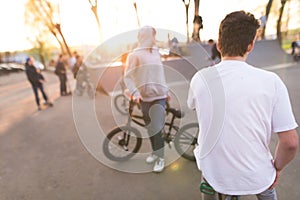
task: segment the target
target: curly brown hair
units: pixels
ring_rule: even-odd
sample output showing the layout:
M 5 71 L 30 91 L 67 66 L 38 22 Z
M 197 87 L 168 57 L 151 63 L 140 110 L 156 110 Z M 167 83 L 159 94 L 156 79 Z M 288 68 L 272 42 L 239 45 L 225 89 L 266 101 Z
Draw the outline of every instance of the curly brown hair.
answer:
M 237 11 L 229 14 L 223 19 L 220 25 L 219 30 L 219 36 L 218 43 L 220 51 L 223 56 L 244 56 L 247 51 L 248 46 L 255 38 L 260 25 L 259 21 L 255 18 L 253 14 L 243 11 Z

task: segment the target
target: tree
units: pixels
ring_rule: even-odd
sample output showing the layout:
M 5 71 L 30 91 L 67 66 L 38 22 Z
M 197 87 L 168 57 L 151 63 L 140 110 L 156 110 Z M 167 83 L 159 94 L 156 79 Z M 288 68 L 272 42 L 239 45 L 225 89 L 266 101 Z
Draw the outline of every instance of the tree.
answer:
M 137 5 L 135 0 L 133 2 L 133 6 L 134 6 L 137 20 L 138 26 L 139 28 L 140 26 L 140 22 L 138 14 Z
M 100 22 L 98 12 L 98 0 L 89 0 L 90 6 L 91 4 L 91 9 L 94 15 L 98 26 L 99 32 L 99 37 L 101 43 L 102 41 L 102 31 Z
M 267 5 L 266 8 L 265 13 L 266 19 L 268 19 L 272 5 L 273 4 L 273 0 L 269 0 Z M 265 38 L 265 34 L 266 24 L 263 28 L 261 35 L 261 38 Z
M 188 17 L 188 11 L 190 3 L 190 0 L 183 0 L 184 6 L 185 4 L 186 19 L 186 24 L 187 38 L 187 43 L 189 43 L 189 32 Z
M 44 66 L 47 66 L 45 61 L 46 49 L 51 43 L 50 39 L 51 37 L 51 33 L 46 25 L 42 22 L 41 18 L 37 18 L 34 12 L 33 12 L 35 9 L 31 3 L 30 5 L 28 1 L 28 3 L 26 6 L 26 11 L 28 11 L 24 13 L 25 24 L 30 28 L 30 35 L 27 36 L 27 40 L 33 45 L 33 48 L 40 58 L 39 60 L 41 61 Z
M 49 0 L 28 0 L 26 5 L 25 14 L 25 18 L 26 24 L 30 26 L 34 31 L 38 31 L 41 29 L 45 30 L 44 29 L 46 28 L 48 32 L 49 32 L 55 37 L 61 48 L 62 53 L 66 53 L 70 56 L 71 56 L 71 52 L 63 34 L 61 28 L 61 24 L 59 18 L 59 9 L 55 9 L 55 5 Z M 38 34 L 37 33 L 36 37 L 40 37 L 42 35 Z M 41 41 L 40 38 L 39 41 Z
M 193 23 L 194 25 L 193 30 L 192 37 L 194 41 L 198 42 L 202 41 L 200 39 L 200 29 L 204 28 L 203 27 L 203 23 L 202 18 L 203 17 L 199 16 L 199 8 L 200 0 L 194 0 L 195 8 L 194 18 Z
M 281 26 L 282 19 L 283 13 L 286 3 L 289 0 L 281 0 L 281 6 L 279 10 L 279 15 L 277 23 L 277 38 L 280 44 L 282 43 L 282 39 Z

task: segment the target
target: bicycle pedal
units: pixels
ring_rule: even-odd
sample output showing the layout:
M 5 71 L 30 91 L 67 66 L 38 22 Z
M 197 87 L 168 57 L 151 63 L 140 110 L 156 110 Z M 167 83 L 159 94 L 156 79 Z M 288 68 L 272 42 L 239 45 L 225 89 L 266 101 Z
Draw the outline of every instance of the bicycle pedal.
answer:
M 172 146 L 174 146 L 174 145 L 173 141 L 169 141 L 168 144 L 168 145 L 171 150 Z
M 201 182 L 200 185 L 200 191 L 205 194 L 209 195 L 213 195 L 215 194 L 215 190 L 207 183 L 205 182 Z
M 122 146 L 125 151 L 128 151 L 128 147 L 123 145 L 124 146 Z

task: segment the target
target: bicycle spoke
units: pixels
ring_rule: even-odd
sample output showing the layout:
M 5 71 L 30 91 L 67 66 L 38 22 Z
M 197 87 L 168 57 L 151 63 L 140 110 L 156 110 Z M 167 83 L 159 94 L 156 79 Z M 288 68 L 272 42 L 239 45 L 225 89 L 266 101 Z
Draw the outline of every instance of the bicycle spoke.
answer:
M 132 157 L 139 149 L 141 145 L 141 140 L 140 133 L 135 129 L 131 127 L 127 126 L 122 126 L 124 127 L 119 127 L 111 131 L 104 142 L 103 149 L 105 155 L 110 159 L 114 161 L 121 161 L 126 160 Z
M 190 160 L 195 160 L 193 152 L 197 144 L 197 136 L 199 131 L 198 124 L 196 123 L 190 123 L 192 124 L 188 124 L 182 127 L 178 132 L 175 139 L 175 145 L 176 149 L 180 155 Z

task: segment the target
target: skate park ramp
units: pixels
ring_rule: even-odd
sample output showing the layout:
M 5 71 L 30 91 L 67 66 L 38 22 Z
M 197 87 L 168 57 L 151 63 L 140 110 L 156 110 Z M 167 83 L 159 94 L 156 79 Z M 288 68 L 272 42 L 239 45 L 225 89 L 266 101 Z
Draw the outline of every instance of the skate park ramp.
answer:
M 286 53 L 281 47 L 278 40 L 262 40 L 260 41 L 256 41 L 253 51 L 249 55 L 247 59 L 248 63 L 256 67 L 260 68 L 294 62 L 292 56 Z M 194 73 L 201 68 L 206 67 L 210 65 L 209 60 L 210 51 L 210 47 L 204 44 L 200 45 L 191 44 L 188 48 L 190 54 L 188 59 L 168 59 L 162 62 L 165 65 L 174 68 L 175 70 L 184 75 L 187 80 L 190 80 Z M 122 66 L 111 66 L 101 67 L 99 66 L 97 67 L 90 68 L 91 77 L 93 84 L 98 87 L 98 91 L 108 94 L 117 88 L 122 76 Z
M 166 59 L 163 59 L 163 64 L 166 69 L 165 71 L 167 83 L 171 83 L 178 82 L 178 77 L 172 76 L 175 72 L 183 76 L 185 80 L 190 80 L 195 73 L 200 69 L 207 66 L 211 65 L 211 61 L 209 60 L 209 56 L 205 48 L 198 44 L 191 44 L 185 49 L 185 53 L 181 56 L 170 57 Z M 120 88 L 120 82 L 122 78 L 122 67 L 120 62 L 116 63 L 112 62 L 111 64 L 105 65 L 98 64 L 94 65 L 88 65 L 91 79 L 92 82 L 96 87 L 98 91 L 107 94 L 111 95 L 115 91 L 119 92 Z M 172 72 L 170 75 L 170 69 Z
M 265 67 L 270 66 L 287 63 L 293 62 L 293 60 L 292 56 L 286 53 L 281 47 L 278 40 L 259 40 L 261 41 L 256 41 L 253 51 L 250 53 L 247 59 L 247 62 L 252 65 L 258 67 Z

